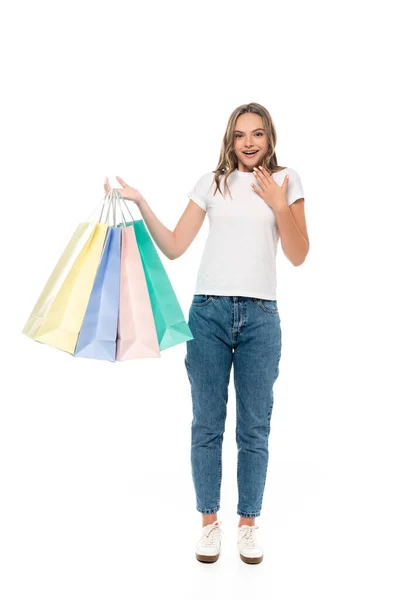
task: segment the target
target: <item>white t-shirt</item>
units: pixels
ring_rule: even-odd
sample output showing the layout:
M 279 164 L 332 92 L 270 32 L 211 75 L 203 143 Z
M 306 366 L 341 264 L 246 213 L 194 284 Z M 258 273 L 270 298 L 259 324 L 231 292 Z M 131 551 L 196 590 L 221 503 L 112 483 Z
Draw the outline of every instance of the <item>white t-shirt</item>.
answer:
M 231 192 L 232 200 L 227 189 L 225 197 L 219 191 L 213 196 L 215 187 L 213 171 L 203 174 L 187 196 L 206 211 L 209 219 L 209 231 L 198 273 L 195 294 L 210 294 L 230 296 L 241 296 L 275 300 L 277 283 L 276 272 L 276 256 L 279 233 L 274 212 L 268 205 L 251 187 L 252 182 L 259 188 L 255 175 L 251 172 L 243 172 L 236 169 L 229 177 L 227 182 Z M 294 169 L 288 167 L 272 175 L 275 181 L 282 186 L 285 175 L 289 175 L 287 200 L 288 206 L 299 198 L 304 198 L 302 185 L 299 175 Z M 220 181 L 221 190 L 224 191 L 224 176 Z

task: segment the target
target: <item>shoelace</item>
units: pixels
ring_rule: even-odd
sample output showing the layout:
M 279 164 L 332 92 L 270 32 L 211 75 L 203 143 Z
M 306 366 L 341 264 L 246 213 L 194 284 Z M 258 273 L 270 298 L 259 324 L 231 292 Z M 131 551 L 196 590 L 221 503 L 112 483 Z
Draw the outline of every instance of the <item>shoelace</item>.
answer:
M 201 539 L 201 545 L 210 546 L 214 546 L 216 543 L 217 529 L 222 532 L 224 531 L 220 528 L 221 522 L 216 521 L 213 523 L 208 525 L 203 528 L 203 535 Z
M 257 543 L 255 532 L 256 529 L 259 529 L 259 526 L 255 525 L 251 526 L 247 525 L 248 526 L 242 526 L 241 530 L 242 534 L 241 541 L 243 541 L 245 547 L 256 547 Z

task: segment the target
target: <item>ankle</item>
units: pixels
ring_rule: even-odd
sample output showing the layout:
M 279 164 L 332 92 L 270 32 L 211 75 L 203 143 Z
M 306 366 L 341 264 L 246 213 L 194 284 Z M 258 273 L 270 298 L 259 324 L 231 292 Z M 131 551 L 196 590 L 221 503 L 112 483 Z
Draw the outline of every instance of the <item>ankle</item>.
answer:
M 215 514 L 202 514 L 202 523 L 203 527 L 209 524 L 215 523 L 213 522 L 217 520 L 217 513 L 213 513 Z
M 240 517 L 238 527 L 240 527 L 243 525 L 247 525 L 251 526 L 255 525 L 255 518 Z

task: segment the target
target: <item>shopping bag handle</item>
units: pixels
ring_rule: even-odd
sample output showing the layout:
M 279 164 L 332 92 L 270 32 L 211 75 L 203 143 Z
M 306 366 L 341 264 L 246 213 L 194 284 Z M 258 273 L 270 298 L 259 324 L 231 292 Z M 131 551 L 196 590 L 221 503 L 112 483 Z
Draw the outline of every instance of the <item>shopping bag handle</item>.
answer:
M 90 223 L 95 222 L 101 222 L 101 220 L 103 213 L 105 205 L 110 201 L 111 196 L 109 191 L 104 197 L 103 199 L 85 221 L 86 222 Z M 101 209 L 100 217 L 94 218 L 94 216 Z
M 104 197 L 102 201 L 85 221 L 90 222 L 96 221 L 103 224 L 103 218 L 105 224 L 109 224 L 111 213 L 112 215 L 113 226 L 117 227 L 117 202 L 124 228 L 127 226 L 127 221 L 123 211 L 123 206 L 127 211 L 133 223 L 135 220 L 120 192 L 116 188 L 112 188 Z M 95 218 L 94 215 L 101 209 L 100 215 Z
M 115 228 L 117 225 L 117 214 L 116 216 L 117 200 L 118 200 L 121 216 L 126 228 L 126 221 L 119 201 L 118 190 L 112 188 L 108 194 L 108 197 L 103 205 L 102 212 L 103 213 L 105 207 L 107 202 L 107 205 L 105 219 L 105 223 L 110 225 L 110 212 L 112 207 L 112 224 Z M 102 214 L 100 216 L 100 222 L 102 222 Z
M 125 228 L 126 226 L 126 221 L 121 208 L 117 191 L 114 187 L 112 191 L 113 193 L 112 201 L 113 205 L 113 221 L 114 227 L 117 227 L 117 218 L 116 216 L 117 200 L 120 211 L 121 215 L 121 217 Z
M 132 222 L 135 222 L 135 220 L 127 204 L 122 196 L 118 190 L 119 189 L 115 189 L 116 195 L 116 196 L 121 214 L 125 228 L 126 226 L 126 221 L 122 208 L 122 204 L 128 212 Z

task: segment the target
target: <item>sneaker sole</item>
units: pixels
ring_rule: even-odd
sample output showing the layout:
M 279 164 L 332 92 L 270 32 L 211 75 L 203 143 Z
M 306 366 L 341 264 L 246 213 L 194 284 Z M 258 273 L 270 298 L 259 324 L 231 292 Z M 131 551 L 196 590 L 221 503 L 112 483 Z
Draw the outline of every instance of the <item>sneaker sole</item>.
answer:
M 261 563 L 263 559 L 263 555 L 259 557 L 247 557 L 243 555 L 240 552 L 240 557 L 242 561 L 248 564 L 256 564 Z
M 196 553 L 196 559 L 201 562 L 211 563 L 217 561 L 219 557 L 219 553 L 215 555 L 200 555 Z

